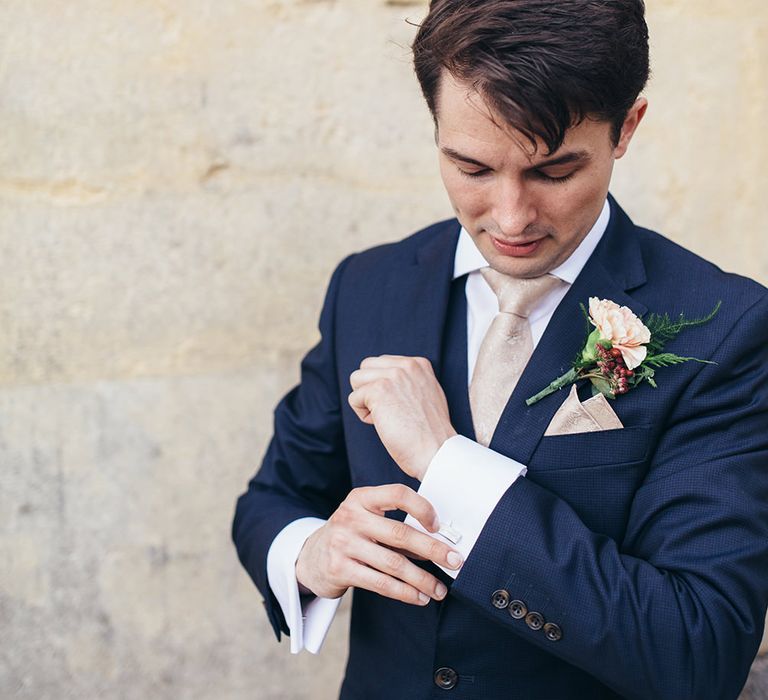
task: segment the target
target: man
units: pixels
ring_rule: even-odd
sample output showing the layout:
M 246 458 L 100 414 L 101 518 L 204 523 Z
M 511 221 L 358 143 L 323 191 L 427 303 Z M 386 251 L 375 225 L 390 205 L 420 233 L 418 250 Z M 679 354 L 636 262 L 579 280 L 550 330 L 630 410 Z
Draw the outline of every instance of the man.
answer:
M 320 322 L 321 341 L 302 362 L 301 382 L 275 409 L 275 434 L 260 470 L 238 502 L 233 531 L 240 559 L 261 591 L 275 632 L 290 632 L 292 650 L 319 648 L 342 593 L 354 587 L 350 651 L 341 698 L 429 698 L 448 691 L 458 698 L 736 698 L 761 640 L 768 588 L 768 290 L 753 282 L 724 272 L 654 233 L 635 226 L 607 193 L 613 165 L 626 151 L 648 106 L 640 94 L 648 77 L 648 40 L 642 0 L 434 0 L 414 43 L 415 67 L 435 123 L 442 178 L 457 216 L 404 240 L 346 258 L 331 279 Z M 625 391 L 619 378 L 608 401 L 585 380 L 528 405 L 527 400 L 569 369 L 586 344 L 582 307 L 592 299 L 618 304 L 613 328 L 651 314 L 703 318 L 722 301 L 714 318 L 668 337 L 662 352 L 706 360 L 657 367 L 654 378 Z M 634 374 L 624 358 L 611 356 L 604 366 L 627 383 Z M 623 341 L 644 354 L 648 340 Z

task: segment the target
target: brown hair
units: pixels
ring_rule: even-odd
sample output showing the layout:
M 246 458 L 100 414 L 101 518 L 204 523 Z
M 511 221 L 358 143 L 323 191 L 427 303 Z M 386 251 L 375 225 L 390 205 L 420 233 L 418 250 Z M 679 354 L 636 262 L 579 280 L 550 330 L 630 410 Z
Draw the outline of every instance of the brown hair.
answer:
M 588 117 L 611 123 L 614 143 L 618 142 L 625 117 L 647 82 L 649 75 L 648 29 L 645 21 L 643 0 L 432 0 L 428 14 L 420 27 L 413 44 L 415 70 L 430 111 L 437 124 L 437 101 L 442 71 L 446 69 L 459 81 L 469 85 L 479 92 L 491 108 L 535 144 L 539 137 L 552 153 L 562 145 L 567 129 Z

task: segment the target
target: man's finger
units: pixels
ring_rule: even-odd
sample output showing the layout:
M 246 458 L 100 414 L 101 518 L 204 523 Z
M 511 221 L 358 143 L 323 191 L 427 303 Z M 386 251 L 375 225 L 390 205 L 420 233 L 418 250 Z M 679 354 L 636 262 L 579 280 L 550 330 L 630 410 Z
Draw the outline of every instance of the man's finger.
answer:
M 445 597 L 447 590 L 443 583 L 430 573 L 412 563 L 405 555 L 376 543 L 361 538 L 356 540 L 349 553 L 351 557 L 373 569 L 386 574 L 405 583 L 433 599 L 439 600 Z
M 421 556 L 414 553 L 410 552 L 394 547 L 389 548 L 399 553 L 411 559 L 421 561 L 429 561 L 426 557 Z
M 451 569 L 458 569 L 463 562 L 462 555 L 443 542 L 420 531 L 403 522 L 380 517 L 370 514 L 365 517 L 361 531 L 365 533 L 365 536 L 389 547 L 396 548 L 403 552 L 408 556 L 415 555 Z
M 412 586 L 394 577 L 354 561 L 354 567 L 351 571 L 349 578 L 351 586 L 371 591 L 380 595 L 414 605 L 426 606 L 429 602 L 430 597 Z
M 439 522 L 437 514 L 430 502 L 411 488 L 403 484 L 388 484 L 380 486 L 359 488 L 354 490 L 355 497 L 366 511 L 383 515 L 386 511 L 401 510 L 409 514 L 421 523 L 428 532 L 436 532 L 439 528 Z
M 398 367 L 409 366 L 415 363 L 420 364 L 432 364 L 424 358 L 419 357 L 396 355 L 381 355 L 368 357 L 363 360 L 360 365 L 360 369 L 382 369 Z
M 350 376 L 350 385 L 355 390 L 369 383 L 382 379 L 392 379 L 394 376 L 393 368 L 388 367 L 386 368 L 371 368 L 355 370 Z
M 363 386 L 349 394 L 348 398 L 348 402 L 354 412 L 360 420 L 371 425 L 373 422 L 371 412 L 367 404 L 368 398 L 370 391 Z

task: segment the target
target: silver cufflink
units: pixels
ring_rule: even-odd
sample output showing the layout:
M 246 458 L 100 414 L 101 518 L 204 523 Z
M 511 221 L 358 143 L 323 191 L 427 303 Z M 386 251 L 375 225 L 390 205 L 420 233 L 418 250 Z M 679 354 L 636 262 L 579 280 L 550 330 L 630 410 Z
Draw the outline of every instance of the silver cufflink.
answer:
M 452 520 L 447 523 L 440 522 L 440 528 L 438 532 L 441 536 L 448 540 L 454 545 L 461 541 L 462 535 L 457 530 L 453 528 L 453 524 Z

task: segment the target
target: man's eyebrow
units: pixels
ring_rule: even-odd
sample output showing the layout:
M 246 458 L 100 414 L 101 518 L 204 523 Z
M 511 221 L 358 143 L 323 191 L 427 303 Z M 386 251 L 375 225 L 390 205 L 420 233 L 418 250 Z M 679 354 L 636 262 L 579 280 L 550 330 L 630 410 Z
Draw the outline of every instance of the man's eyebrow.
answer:
M 564 153 L 565 154 L 533 164 L 530 169 L 534 170 L 561 165 L 565 165 L 573 163 L 579 164 L 587 162 L 592 158 L 587 150 L 580 150 Z M 489 166 L 482 162 L 461 153 L 447 146 L 440 147 L 441 152 L 451 159 L 456 160 L 482 168 L 488 168 Z
M 588 151 L 584 150 L 568 152 L 560 156 L 539 162 L 532 166 L 532 169 L 539 169 L 561 165 L 565 165 L 573 163 L 581 164 L 591 160 L 591 156 Z
M 450 147 L 444 146 L 440 148 L 442 153 L 453 160 L 457 160 L 483 168 L 488 168 L 489 166 L 471 157 L 464 155 Z

